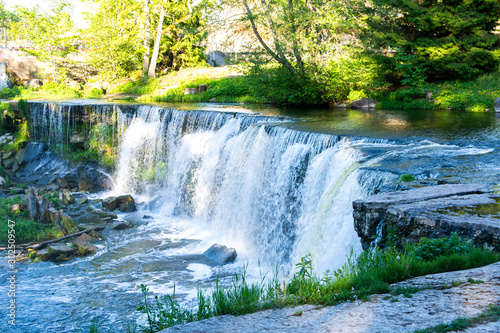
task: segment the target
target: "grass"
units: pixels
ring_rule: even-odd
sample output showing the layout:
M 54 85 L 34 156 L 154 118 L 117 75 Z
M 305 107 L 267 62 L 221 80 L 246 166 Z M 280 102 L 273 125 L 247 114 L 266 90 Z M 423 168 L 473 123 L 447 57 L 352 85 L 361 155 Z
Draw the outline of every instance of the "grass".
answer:
M 8 239 L 8 220 L 15 221 L 15 227 L 16 243 L 18 244 L 35 241 L 41 241 L 49 239 L 61 237 L 62 235 L 55 225 L 50 225 L 38 223 L 32 220 L 29 216 L 28 210 L 18 211 L 12 211 L 11 206 L 15 204 L 26 204 L 26 200 L 23 200 L 18 196 L 11 199 L 7 198 L 0 198 L 0 242 L 6 244 Z
M 319 277 L 313 272 L 311 258 L 308 254 L 297 263 L 295 272 L 291 281 L 279 281 L 277 269 L 271 279 L 261 278 L 260 282 L 250 283 L 246 282 L 245 270 L 234 277 L 231 285 L 226 288 L 220 286 L 218 278 L 213 290 L 206 294 L 202 291 L 198 290 L 198 306 L 195 310 L 181 306 L 177 301 L 175 294 L 162 297 L 155 296 L 152 305 L 148 299 L 148 286 L 141 286 L 144 300 L 137 309 L 147 315 L 148 326 L 141 328 L 143 332 L 155 332 L 168 327 L 189 322 L 227 314 L 239 315 L 271 308 L 278 308 L 303 304 L 333 305 L 358 299 L 367 300 L 369 295 L 391 292 L 393 296 L 402 294 L 408 297 L 417 292 L 428 287 L 398 287 L 391 290 L 390 284 L 418 276 L 441 272 L 459 270 L 482 266 L 498 261 L 500 254 L 487 250 L 465 245 L 470 243 L 461 239 L 455 252 L 443 251 L 428 260 L 422 258 L 420 249 L 426 242 L 418 243 L 401 250 L 394 247 L 362 253 L 356 260 L 352 255 L 340 270 L 325 273 L 324 277 Z M 455 235 L 452 241 L 438 244 L 456 243 Z M 397 301 L 397 297 L 392 297 L 391 301 Z
M 380 101 L 376 108 L 385 109 L 446 109 L 475 112 L 484 112 L 488 109 L 494 113 L 493 101 L 500 96 L 500 71 L 481 76 L 475 80 L 462 82 L 458 81 L 435 83 L 426 83 L 421 87 L 417 89 L 412 87 L 400 89 L 392 92 L 385 92 L 374 97 Z M 429 102 L 425 99 L 427 92 L 431 92 L 432 96 Z
M 466 329 L 491 322 L 495 322 L 500 320 L 500 306 L 496 305 L 491 305 L 479 315 L 474 317 L 468 318 L 459 318 L 449 323 L 445 323 L 424 329 L 414 331 L 414 333 L 438 333 L 454 331 L 462 331 Z

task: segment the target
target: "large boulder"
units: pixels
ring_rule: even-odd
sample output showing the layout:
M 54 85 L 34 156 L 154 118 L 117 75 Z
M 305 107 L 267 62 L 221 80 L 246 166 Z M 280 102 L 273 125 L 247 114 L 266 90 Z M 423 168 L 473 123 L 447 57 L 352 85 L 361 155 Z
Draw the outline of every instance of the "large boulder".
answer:
M 236 259 L 237 255 L 236 250 L 233 248 L 229 248 L 224 245 L 219 244 L 215 243 L 217 244 L 214 244 L 207 250 L 203 253 L 204 256 L 218 263 L 219 264 L 224 264 L 232 262 Z
M 352 108 L 361 109 L 368 109 L 375 108 L 375 107 L 378 102 L 370 98 L 363 98 L 352 102 L 351 106 Z

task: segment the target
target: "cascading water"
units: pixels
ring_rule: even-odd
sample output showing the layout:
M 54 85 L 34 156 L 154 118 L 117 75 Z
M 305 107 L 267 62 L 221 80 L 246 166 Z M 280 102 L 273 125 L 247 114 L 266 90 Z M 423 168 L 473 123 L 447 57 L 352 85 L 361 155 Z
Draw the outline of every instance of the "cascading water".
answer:
M 100 196 L 131 193 L 139 203 L 139 212 L 118 217 L 133 220 L 134 228 L 119 231 L 104 229 L 106 240 L 97 244 L 99 251 L 94 255 L 60 264 L 46 262 L 21 264 L 17 297 L 19 327 L 27 331 L 72 332 L 83 327 L 88 330 L 92 318 L 101 317 L 104 331 L 126 331 L 126 321 L 144 319 L 135 309 L 141 300 L 140 285 L 145 284 L 157 295 L 172 293 L 174 287 L 179 300 L 187 303 L 196 298 L 197 289 L 210 290 L 217 278 L 221 285 L 229 284 L 233 275 L 246 265 L 248 279 L 259 278 L 258 259 L 265 273 L 271 264 L 283 264 L 289 268 L 309 252 L 318 273 L 340 267 L 351 252 L 360 250 L 359 240 L 354 231 L 352 217 L 352 201 L 372 193 L 377 189 L 390 190 L 395 189 L 400 173 L 411 173 L 421 180 L 427 179 L 498 184 L 500 152 L 500 126 L 495 120 L 475 114 L 466 122 L 461 118 L 449 124 L 451 114 L 445 113 L 446 123 L 433 132 L 434 117 L 426 123 L 413 112 L 403 115 L 381 111 L 356 111 L 328 112 L 332 132 L 344 134 L 340 136 L 299 129 L 311 127 L 319 131 L 318 123 L 248 113 L 174 110 L 150 106 L 67 103 L 34 103 L 30 105 L 31 113 L 30 131 L 33 139 L 46 143 L 63 155 L 75 149 L 96 151 L 101 155 L 117 156 L 113 190 Z M 234 264 L 217 266 L 200 254 L 215 242 L 235 247 L 239 256 Z M 471 126 L 465 134 L 455 135 L 456 126 Z M 55 173 L 57 159 L 51 154 L 54 164 L 46 172 Z M 7 295 L 7 290 L 0 285 L 0 294 Z
M 209 232 L 207 239 L 237 248 L 238 252 L 270 262 L 290 265 L 307 253 L 312 253 L 319 271 L 339 267 L 352 250 L 360 251 L 360 244 L 353 227 L 351 202 L 367 194 L 368 190 L 359 186 L 357 169 L 363 157 L 359 150 L 351 147 L 351 141 L 332 135 L 298 131 L 278 126 L 276 118 L 230 113 L 165 110 L 141 105 L 122 136 L 114 193 L 132 193 L 155 199 L 150 207 L 163 216 L 188 215 L 197 228 Z
M 130 193 L 148 202 L 148 209 L 164 218 L 180 216 L 189 217 L 192 226 L 205 236 L 206 242 L 218 242 L 236 248 L 242 258 L 257 258 L 269 263 L 285 264 L 289 267 L 307 253 L 311 253 L 319 271 L 339 267 L 352 250 L 358 251 L 361 246 L 353 228 L 351 201 L 369 194 L 370 186 L 361 187 L 359 169 L 364 155 L 353 146 L 352 140 L 333 135 L 294 130 L 285 126 L 293 119 L 232 112 L 185 111 L 149 106 L 126 107 L 113 105 L 58 105 L 51 103 L 34 103 L 31 119 L 33 138 L 58 147 L 66 147 L 82 138 L 91 136 L 93 141 L 98 140 L 115 142 L 119 149 L 113 194 Z M 111 126 L 113 133 L 103 137 L 97 135 L 99 126 Z

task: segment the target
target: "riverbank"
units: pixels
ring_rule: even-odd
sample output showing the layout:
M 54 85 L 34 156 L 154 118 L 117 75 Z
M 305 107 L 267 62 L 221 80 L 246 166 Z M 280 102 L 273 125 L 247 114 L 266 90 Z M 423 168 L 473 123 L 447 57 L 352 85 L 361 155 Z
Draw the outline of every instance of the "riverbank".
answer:
M 63 99 L 80 98 L 134 101 L 148 103 L 174 102 L 191 103 L 203 102 L 289 105 L 297 104 L 304 106 L 308 104 L 318 105 L 318 100 L 309 100 L 293 95 L 299 93 L 291 87 L 287 87 L 278 82 L 280 77 L 243 75 L 241 69 L 235 66 L 227 66 L 212 68 L 189 68 L 167 74 L 155 79 L 144 79 L 139 76 L 119 80 L 113 83 L 94 79 L 83 85 L 73 81 L 65 84 L 49 82 L 38 87 L 28 88 L 16 87 L 12 89 L 4 88 L 0 93 L 0 98 L 7 99 Z M 376 109 L 392 109 L 447 110 L 477 112 L 494 112 L 493 101 L 500 96 L 500 71 L 484 75 L 472 81 L 457 81 L 434 83 L 425 83 L 418 87 L 381 87 L 367 91 L 351 91 L 346 101 L 339 101 L 332 106 L 343 107 L 350 107 L 353 101 L 363 98 L 371 98 L 378 102 Z
M 259 332 L 263 331 L 308 333 L 313 332 L 414 332 L 419 329 L 421 333 L 456 331 L 471 333 L 499 332 L 500 328 L 500 296 L 500 263 L 495 263 L 484 267 L 461 271 L 428 275 L 407 280 L 390 286 L 394 292 L 370 296 L 369 300 L 356 300 L 329 307 L 320 307 L 313 305 L 304 305 L 298 307 L 268 310 L 241 316 L 226 315 L 162 330 L 161 333 L 177 332 L 182 333 L 221 332 Z

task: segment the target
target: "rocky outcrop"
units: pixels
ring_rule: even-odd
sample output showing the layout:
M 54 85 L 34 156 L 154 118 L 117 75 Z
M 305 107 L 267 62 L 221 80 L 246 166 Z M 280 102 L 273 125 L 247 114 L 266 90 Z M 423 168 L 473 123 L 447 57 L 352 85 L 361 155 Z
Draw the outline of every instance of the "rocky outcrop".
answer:
M 387 235 L 387 227 L 389 226 L 396 231 L 400 245 L 410 240 L 417 240 L 422 237 L 435 238 L 448 237 L 454 232 L 460 236 L 470 238 L 477 244 L 485 244 L 500 250 L 500 195 L 489 193 L 487 187 L 481 185 L 467 184 L 446 184 L 403 191 L 379 194 L 362 200 L 353 201 L 353 211 L 355 229 L 361 239 L 364 248 L 368 249 L 374 239 L 383 244 Z
M 224 245 L 218 244 L 213 244 L 210 248 L 203 253 L 204 256 L 218 263 L 219 264 L 224 264 L 232 262 L 236 259 L 237 255 L 236 250 L 233 248 L 228 248 Z

